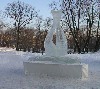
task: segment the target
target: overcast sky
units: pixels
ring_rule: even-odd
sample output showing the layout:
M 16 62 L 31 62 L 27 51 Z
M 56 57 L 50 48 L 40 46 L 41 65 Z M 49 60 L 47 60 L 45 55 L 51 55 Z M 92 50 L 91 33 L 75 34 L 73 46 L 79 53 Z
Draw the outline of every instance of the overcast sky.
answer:
M 38 10 L 39 11 L 40 9 L 39 15 L 43 16 L 43 18 L 45 18 L 51 16 L 50 11 L 50 9 L 49 4 L 53 1 L 55 0 L 19 0 L 21 1 L 31 5 L 32 6 L 36 8 L 36 10 Z M 10 3 L 14 1 L 19 1 L 17 0 L 0 0 L 0 10 L 4 10 L 8 3 Z M 57 1 L 58 0 L 56 0 L 56 1 Z

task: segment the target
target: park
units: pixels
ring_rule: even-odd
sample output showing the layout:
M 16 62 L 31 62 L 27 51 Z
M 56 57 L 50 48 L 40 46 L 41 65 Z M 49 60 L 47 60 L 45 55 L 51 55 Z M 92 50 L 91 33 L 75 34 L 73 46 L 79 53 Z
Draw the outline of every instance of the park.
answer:
M 12 0 L 12 2 L 5 2 L 3 3 L 8 3 L 5 8 L 1 11 L 0 12 L 0 89 L 99 89 L 100 87 L 100 1 L 98 0 L 90 1 L 92 0 L 65 0 L 49 1 L 43 2 L 39 2 L 45 5 L 43 6 L 39 6 L 37 1 L 33 1 L 34 3 L 31 5 L 32 1 L 30 0 L 30 2 L 27 2 L 27 0 L 23 1 L 14 1 Z M 37 5 L 34 7 L 40 8 L 40 11 L 36 10 L 36 8 L 32 7 L 32 5 Z M 42 8 L 46 8 L 45 9 L 43 12 Z M 46 7 L 48 4 L 48 8 Z M 49 10 L 46 12 L 44 11 Z M 38 4 L 33 4 L 36 3 Z

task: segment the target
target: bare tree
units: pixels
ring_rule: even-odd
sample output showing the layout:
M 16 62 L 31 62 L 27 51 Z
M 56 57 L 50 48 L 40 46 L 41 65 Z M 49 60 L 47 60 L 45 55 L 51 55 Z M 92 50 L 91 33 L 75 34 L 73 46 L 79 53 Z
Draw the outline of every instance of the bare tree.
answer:
M 16 2 L 9 3 L 5 10 L 5 14 L 6 13 L 8 17 L 12 18 L 14 20 L 14 24 L 13 24 L 16 29 L 17 36 L 16 39 L 16 50 L 19 50 L 19 44 L 20 32 L 21 28 L 26 26 L 27 24 L 31 24 L 30 23 L 33 19 L 33 18 L 37 16 L 37 13 L 34 8 L 31 8 L 33 7 L 29 5 L 24 3 L 25 2 L 18 1 Z
M 80 16 L 81 2 L 81 0 L 77 0 L 79 1 L 76 0 L 76 3 L 74 0 L 63 0 L 62 7 L 62 8 L 64 15 L 66 24 L 68 24 L 68 26 L 72 34 L 74 41 L 75 45 L 74 46 L 75 50 L 77 48 L 79 54 L 81 52 L 80 45 L 79 47 L 78 34 L 79 30 Z
M 52 20 L 50 17 L 47 17 L 44 21 L 43 27 L 44 25 L 45 30 L 49 30 L 51 26 Z
M 97 13 L 98 11 L 97 16 L 97 23 L 98 25 L 97 24 L 96 37 L 96 42 L 94 51 L 98 51 L 100 47 L 100 33 L 99 35 L 100 27 L 100 0 L 97 0 L 97 7 L 98 5 L 97 9 Z
M 36 19 L 36 23 L 35 26 L 36 24 L 36 29 L 39 30 L 41 30 L 43 20 L 42 16 L 38 16 Z
M 94 6 L 95 8 L 95 0 L 94 1 L 92 0 L 75 0 L 77 1 L 73 0 L 63 0 L 63 2 L 62 7 L 65 18 L 65 20 L 68 25 L 73 37 L 75 45 L 75 49 L 77 49 L 79 54 L 80 53 L 82 52 L 80 51 L 84 51 L 84 49 L 88 52 L 89 43 L 91 38 L 92 27 L 93 27 L 95 20 L 95 14 L 96 12 Z M 81 48 L 80 43 L 81 43 L 79 39 L 80 37 L 80 35 L 78 35 L 81 30 L 80 29 L 80 25 L 86 24 L 84 23 L 86 23 L 87 32 L 85 40 L 82 36 L 81 38 L 83 38 L 84 44 L 83 48 Z

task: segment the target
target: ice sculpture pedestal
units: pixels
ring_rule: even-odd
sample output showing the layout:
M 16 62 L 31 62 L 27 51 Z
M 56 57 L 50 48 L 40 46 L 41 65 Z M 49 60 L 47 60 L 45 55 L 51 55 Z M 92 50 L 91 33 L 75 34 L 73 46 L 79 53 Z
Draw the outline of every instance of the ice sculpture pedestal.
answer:
M 88 77 L 88 65 L 86 64 L 67 64 L 53 63 L 49 61 L 44 61 L 46 62 L 42 61 L 35 61 L 31 62 L 27 61 L 29 62 L 24 62 L 24 67 L 26 76 L 27 75 L 33 75 L 31 74 L 40 76 L 44 75 L 54 77 L 62 77 L 69 78 L 80 79 L 84 79 Z

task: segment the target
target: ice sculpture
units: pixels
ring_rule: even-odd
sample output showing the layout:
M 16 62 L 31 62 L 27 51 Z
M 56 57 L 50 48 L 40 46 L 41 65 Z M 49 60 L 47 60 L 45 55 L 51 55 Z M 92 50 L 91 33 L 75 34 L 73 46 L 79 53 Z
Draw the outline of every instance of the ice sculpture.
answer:
M 51 12 L 53 16 L 53 24 L 50 31 L 49 31 L 45 40 L 45 51 L 46 55 L 38 56 L 34 57 L 30 57 L 28 60 L 23 63 L 24 65 L 25 74 L 28 75 L 32 75 L 32 74 L 36 76 L 49 76 L 57 78 L 55 77 L 60 77 L 73 78 L 71 79 L 76 78 L 83 79 L 88 77 L 88 65 L 86 64 L 81 64 L 78 57 L 75 57 L 75 55 L 71 56 L 72 55 L 66 55 L 67 51 L 67 40 L 65 34 L 64 36 L 64 31 L 61 29 L 60 24 L 61 14 L 61 10 L 57 11 L 52 10 Z M 53 40 L 53 35 L 55 31 L 56 33 L 56 44 L 54 44 L 52 40 Z
M 60 22 L 62 11 L 60 10 L 56 11 L 52 10 L 51 12 L 53 16 L 53 24 L 50 31 L 49 31 L 45 40 L 45 52 L 47 56 L 58 56 L 56 57 L 60 56 L 64 56 L 67 52 L 67 40 L 63 30 L 61 29 Z M 56 44 L 54 44 L 52 40 L 53 40 L 53 35 L 55 31 L 56 33 Z

